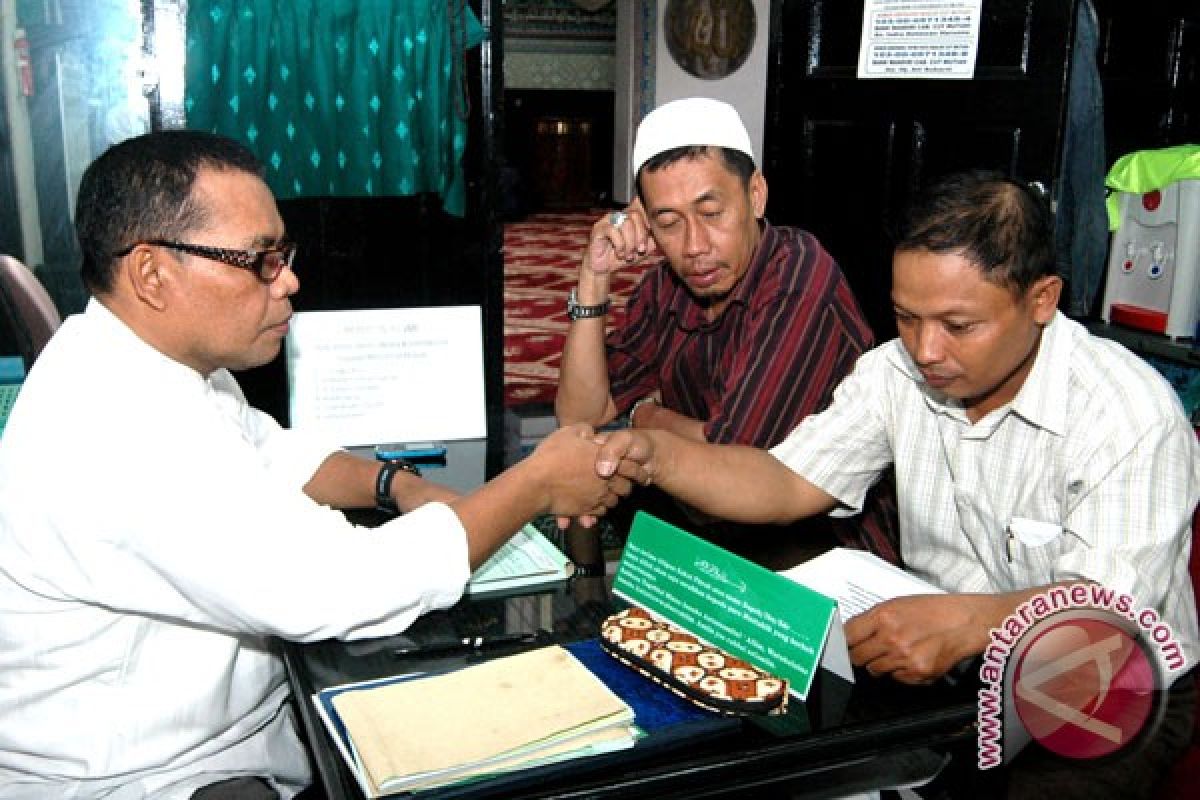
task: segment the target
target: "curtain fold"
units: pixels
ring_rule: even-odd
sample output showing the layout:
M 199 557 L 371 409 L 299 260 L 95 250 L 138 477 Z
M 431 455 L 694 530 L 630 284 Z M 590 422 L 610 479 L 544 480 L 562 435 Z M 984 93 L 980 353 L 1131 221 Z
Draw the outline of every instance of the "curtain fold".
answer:
M 446 211 L 461 216 L 466 208 L 462 160 L 467 138 L 467 101 L 463 79 L 466 49 L 484 40 L 483 27 L 462 0 L 190 0 L 188 5 L 185 108 L 189 128 L 226 134 L 248 145 L 266 165 L 267 182 L 278 197 L 409 195 L 428 192 L 440 195 Z

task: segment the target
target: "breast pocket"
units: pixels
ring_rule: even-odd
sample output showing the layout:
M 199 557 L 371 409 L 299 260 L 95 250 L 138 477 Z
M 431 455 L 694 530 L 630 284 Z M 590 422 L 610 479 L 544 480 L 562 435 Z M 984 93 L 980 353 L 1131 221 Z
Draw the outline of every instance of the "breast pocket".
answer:
M 1026 576 L 1035 580 L 1048 580 L 1057 559 L 1067 545 L 1064 526 L 1055 523 L 1021 517 L 1012 517 L 1006 531 L 1010 568 L 1014 576 Z
M 1033 548 L 1041 547 L 1051 542 L 1063 533 L 1063 526 L 1053 523 L 1021 517 L 1013 517 L 1010 522 L 1009 527 L 1010 534 L 1023 545 Z

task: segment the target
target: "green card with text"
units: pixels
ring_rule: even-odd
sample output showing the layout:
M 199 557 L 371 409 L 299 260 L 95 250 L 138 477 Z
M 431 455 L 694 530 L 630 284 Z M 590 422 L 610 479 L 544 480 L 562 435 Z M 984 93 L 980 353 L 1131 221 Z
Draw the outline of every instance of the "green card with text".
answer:
M 791 691 L 803 700 L 807 695 L 829 638 L 832 658 L 845 661 L 845 645 L 835 600 L 740 557 L 643 512 L 637 512 L 621 557 L 614 582 L 614 593 L 712 644 L 790 682 Z M 837 665 L 826 665 L 840 673 Z

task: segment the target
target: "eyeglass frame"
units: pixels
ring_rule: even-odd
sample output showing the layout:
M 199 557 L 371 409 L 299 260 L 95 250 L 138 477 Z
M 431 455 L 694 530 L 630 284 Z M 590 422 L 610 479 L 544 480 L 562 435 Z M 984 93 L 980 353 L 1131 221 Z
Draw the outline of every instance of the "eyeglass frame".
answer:
M 127 255 L 140 244 L 163 247 L 219 262 L 229 266 L 250 271 L 263 283 L 269 285 L 275 281 L 285 268 L 291 268 L 297 251 L 296 243 L 285 240 L 274 247 L 263 250 L 245 250 L 225 248 L 161 239 L 152 239 L 136 243 L 114 254 L 117 258 Z M 268 257 L 274 254 L 278 254 L 277 268 L 269 276 L 264 273 Z

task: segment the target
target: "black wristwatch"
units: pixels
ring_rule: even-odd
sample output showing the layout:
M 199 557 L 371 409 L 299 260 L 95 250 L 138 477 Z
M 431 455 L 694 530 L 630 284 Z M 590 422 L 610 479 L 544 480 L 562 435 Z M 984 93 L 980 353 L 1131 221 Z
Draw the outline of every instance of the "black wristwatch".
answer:
M 399 510 L 391 494 L 391 487 L 395 474 L 400 471 L 407 472 L 419 477 L 421 474 L 419 468 L 411 462 L 405 459 L 390 459 L 383 462 L 377 475 L 375 486 L 375 504 L 379 510 L 397 514 Z
M 572 288 L 568 295 L 566 312 L 569 319 L 572 320 L 601 317 L 609 312 L 611 304 L 610 300 L 606 300 L 602 303 L 595 305 L 579 305 L 576 288 Z

